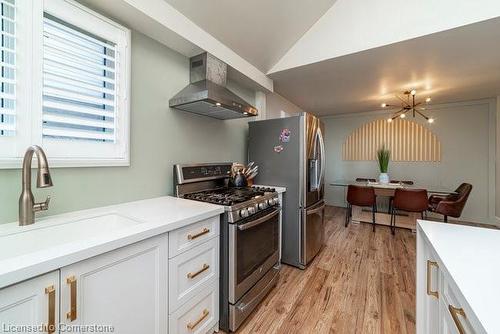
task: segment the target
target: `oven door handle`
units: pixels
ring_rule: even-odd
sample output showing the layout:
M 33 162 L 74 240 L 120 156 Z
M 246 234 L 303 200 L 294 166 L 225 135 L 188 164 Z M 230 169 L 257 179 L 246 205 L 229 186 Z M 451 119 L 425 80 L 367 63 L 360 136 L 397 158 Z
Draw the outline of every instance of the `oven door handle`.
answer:
M 241 231 L 243 231 L 252 228 L 261 224 L 274 217 L 280 213 L 281 209 L 280 207 L 279 209 L 277 209 L 273 212 L 260 218 L 256 220 L 242 225 L 238 225 L 238 229 Z

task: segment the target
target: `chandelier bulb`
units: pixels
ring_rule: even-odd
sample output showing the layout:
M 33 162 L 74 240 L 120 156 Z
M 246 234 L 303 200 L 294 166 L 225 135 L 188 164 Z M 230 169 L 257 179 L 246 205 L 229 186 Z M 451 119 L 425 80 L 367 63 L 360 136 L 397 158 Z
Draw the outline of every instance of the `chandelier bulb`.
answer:
M 427 97 L 425 101 L 428 103 L 431 102 L 431 97 Z
M 401 118 L 403 119 L 407 116 L 405 114 L 401 114 L 400 117 Z
M 387 107 L 387 104 L 386 103 L 382 103 L 381 106 L 383 108 Z
M 394 120 L 392 118 L 388 118 L 387 121 L 389 123 L 390 123 Z
M 417 90 L 412 89 L 414 90 L 411 90 L 410 94 L 413 96 L 415 96 L 417 92 L 415 91 Z
M 432 124 L 434 121 L 434 119 L 433 118 L 429 118 L 428 121 L 428 123 Z

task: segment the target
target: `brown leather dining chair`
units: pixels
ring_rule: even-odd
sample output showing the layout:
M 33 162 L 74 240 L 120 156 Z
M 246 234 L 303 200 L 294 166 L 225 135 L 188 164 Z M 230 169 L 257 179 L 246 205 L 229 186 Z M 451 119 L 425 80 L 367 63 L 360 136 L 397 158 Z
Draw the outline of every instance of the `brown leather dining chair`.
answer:
M 363 207 L 372 207 L 372 217 L 373 231 L 375 231 L 375 214 L 377 210 L 376 203 L 376 197 L 375 192 L 373 187 L 360 186 L 356 185 L 348 185 L 347 196 L 348 210 L 346 214 L 345 226 L 346 228 L 352 216 L 352 205 Z
M 446 196 L 431 195 L 429 199 L 429 205 L 428 209 L 429 211 L 441 214 L 444 216 L 444 222 L 448 222 L 448 216 L 456 218 L 460 217 L 465 205 L 472 190 L 473 186 L 468 183 L 463 183 L 455 190 L 455 194 L 451 194 Z
M 424 213 L 428 207 L 428 199 L 427 190 L 423 189 L 399 189 L 399 188 L 395 190 L 391 215 L 391 231 L 393 235 L 395 234 L 396 222 L 396 215 L 397 211 L 401 211 L 417 213 L 421 213 L 422 220 L 424 217 Z

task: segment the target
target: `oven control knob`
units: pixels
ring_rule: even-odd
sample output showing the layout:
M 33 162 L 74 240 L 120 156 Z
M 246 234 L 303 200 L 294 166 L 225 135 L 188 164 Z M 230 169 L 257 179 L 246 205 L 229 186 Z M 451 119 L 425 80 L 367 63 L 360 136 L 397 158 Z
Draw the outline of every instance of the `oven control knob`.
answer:
M 252 206 L 248 208 L 248 213 L 250 214 L 254 214 L 256 211 L 255 207 L 253 206 Z
M 249 216 L 249 210 L 245 208 L 243 209 L 241 209 L 239 213 L 240 217 L 245 218 Z
M 262 202 L 258 204 L 258 208 L 261 210 L 263 210 L 267 208 L 267 202 Z
M 272 206 L 276 204 L 276 202 L 274 198 L 272 198 L 267 201 L 267 202 L 269 206 Z

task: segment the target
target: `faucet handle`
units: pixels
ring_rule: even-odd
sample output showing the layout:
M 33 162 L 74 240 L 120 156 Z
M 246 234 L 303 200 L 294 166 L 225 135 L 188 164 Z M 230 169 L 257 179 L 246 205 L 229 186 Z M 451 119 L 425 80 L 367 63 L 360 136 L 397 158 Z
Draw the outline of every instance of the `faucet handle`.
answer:
M 36 212 L 40 211 L 44 211 L 48 210 L 49 206 L 49 205 L 51 198 L 52 197 L 48 196 L 47 197 L 46 201 L 38 203 L 35 203 L 33 207 L 33 210 Z

